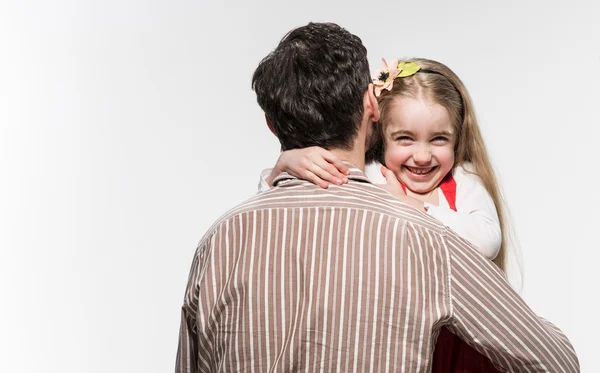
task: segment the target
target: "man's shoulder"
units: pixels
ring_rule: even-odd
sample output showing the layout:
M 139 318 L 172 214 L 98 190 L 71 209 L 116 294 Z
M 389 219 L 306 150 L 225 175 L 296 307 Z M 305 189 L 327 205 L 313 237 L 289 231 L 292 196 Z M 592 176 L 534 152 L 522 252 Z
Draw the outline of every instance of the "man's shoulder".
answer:
M 221 216 L 211 228 L 213 232 L 220 226 L 233 219 L 245 219 L 253 214 L 265 211 L 288 211 L 312 209 L 325 210 L 331 209 L 338 210 L 351 210 L 371 213 L 377 215 L 382 215 L 408 222 L 436 232 L 442 232 L 444 227 L 441 223 L 427 214 L 405 204 L 383 189 L 369 182 L 350 182 L 342 186 L 330 185 L 328 189 L 323 189 L 308 182 L 296 179 L 290 179 L 281 183 L 277 186 L 256 195 L 237 205 Z
M 272 189 L 265 191 L 253 196 L 233 207 L 224 213 L 217 219 L 215 221 L 206 232 L 197 246 L 201 246 L 213 236 L 220 228 L 225 227 L 233 220 L 241 218 L 246 213 L 263 209 L 262 202 L 266 194 L 267 196 Z
M 196 255 L 202 255 L 213 242 L 217 245 L 227 241 L 220 238 L 222 234 L 240 237 L 250 231 L 261 231 L 268 228 L 272 232 L 285 224 L 285 217 L 292 219 L 300 213 L 311 219 L 318 213 L 330 211 L 353 214 L 362 214 L 370 220 L 377 221 L 382 218 L 395 225 L 396 224 L 423 238 L 423 243 L 438 244 L 445 234 L 445 227 L 437 220 L 425 213 L 403 203 L 383 189 L 369 182 L 354 182 L 341 186 L 331 185 L 327 190 L 297 179 L 292 179 L 254 196 L 235 206 L 218 218 L 208 230 L 198 244 Z

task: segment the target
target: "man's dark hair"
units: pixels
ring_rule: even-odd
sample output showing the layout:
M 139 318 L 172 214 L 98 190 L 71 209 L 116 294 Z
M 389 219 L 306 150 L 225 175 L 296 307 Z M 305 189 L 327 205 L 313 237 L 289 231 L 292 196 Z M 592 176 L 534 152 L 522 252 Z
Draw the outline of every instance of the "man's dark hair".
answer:
M 329 149 L 336 148 L 349 150 L 357 133 L 363 114 L 363 95 L 371 81 L 366 49 L 363 45 L 361 39 L 334 23 L 309 23 L 308 25 L 292 30 L 282 39 L 277 48 L 262 60 L 253 75 L 252 86 L 257 95 L 257 101 L 265 113 L 280 141 L 282 150 L 319 146 Z

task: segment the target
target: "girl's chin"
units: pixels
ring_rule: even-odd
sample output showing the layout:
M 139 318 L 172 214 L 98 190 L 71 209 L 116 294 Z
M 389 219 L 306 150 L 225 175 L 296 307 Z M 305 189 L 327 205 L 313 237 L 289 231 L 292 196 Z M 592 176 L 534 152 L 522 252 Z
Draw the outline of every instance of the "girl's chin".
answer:
M 411 188 L 411 192 L 413 192 L 415 194 L 422 195 L 426 195 L 430 193 L 432 189 L 430 188 L 428 189 L 422 189 L 412 190 Z
M 402 181 L 402 182 L 410 191 L 416 194 L 426 194 L 430 193 L 434 188 L 435 190 L 435 185 L 436 184 L 431 181 L 425 182 L 415 182 L 411 180 L 406 182 Z

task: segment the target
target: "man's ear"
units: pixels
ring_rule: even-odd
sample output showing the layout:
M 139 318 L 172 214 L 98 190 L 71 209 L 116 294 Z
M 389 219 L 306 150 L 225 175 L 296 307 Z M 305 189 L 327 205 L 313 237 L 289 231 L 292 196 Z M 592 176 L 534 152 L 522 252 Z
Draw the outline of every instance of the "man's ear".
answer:
M 271 132 L 277 137 L 277 134 L 273 125 L 265 113 L 265 119 L 268 127 Z
M 364 94 L 363 101 L 364 106 L 365 114 L 369 116 L 372 122 L 378 121 L 380 117 L 380 113 L 376 96 L 375 98 L 374 90 L 372 82 L 368 87 Z

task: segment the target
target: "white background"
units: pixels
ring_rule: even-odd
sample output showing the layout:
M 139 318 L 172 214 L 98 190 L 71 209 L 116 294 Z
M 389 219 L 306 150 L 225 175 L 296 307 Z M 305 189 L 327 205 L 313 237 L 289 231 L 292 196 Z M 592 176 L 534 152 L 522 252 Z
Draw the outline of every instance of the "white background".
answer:
M 217 217 L 255 192 L 260 170 L 276 162 L 279 142 L 269 133 L 250 87 L 252 71 L 288 30 L 311 21 L 335 21 L 361 37 L 369 52 L 372 71 L 380 67 L 380 57 L 426 57 L 445 62 L 463 79 L 474 99 L 482 129 L 513 216 L 522 251 L 525 276 L 523 295 L 536 312 L 560 326 L 574 342 L 584 372 L 596 371 L 599 342 L 598 302 L 600 232 L 600 194 L 597 189 L 600 154 L 600 13 L 597 1 L 508 1 L 487 5 L 479 1 L 375 2 L 271 1 L 26 1 L 0 1 L 0 373 L 39 372 L 169 372 L 174 368 L 181 300 L 196 243 Z

